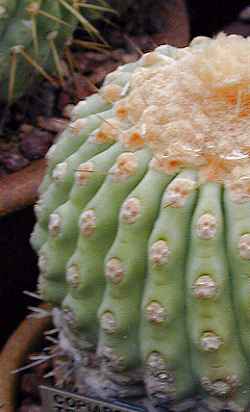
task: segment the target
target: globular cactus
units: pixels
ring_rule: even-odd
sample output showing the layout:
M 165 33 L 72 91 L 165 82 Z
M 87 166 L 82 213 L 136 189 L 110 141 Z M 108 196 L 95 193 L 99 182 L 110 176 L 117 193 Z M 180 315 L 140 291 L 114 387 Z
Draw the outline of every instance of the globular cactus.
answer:
M 79 20 L 86 29 L 96 35 L 98 35 L 97 31 L 92 25 L 81 13 L 84 7 L 90 10 L 92 5 L 84 4 L 77 0 L 0 0 L 0 81 L 1 85 L 0 94 L 0 100 L 12 102 L 23 95 L 28 92 L 34 79 L 35 75 L 40 74 L 52 83 L 56 83 L 50 73 L 56 73 L 58 78 L 62 83 L 63 77 L 62 68 L 60 62 L 60 58 L 64 47 L 70 40 Z
M 249 160 L 250 94 L 249 38 L 221 35 L 214 39 L 197 38 L 184 50 L 162 45 L 135 63 L 123 66 L 109 75 L 99 92 L 76 106 L 72 114 L 72 122 L 48 153 L 48 170 L 40 190 L 40 199 L 35 208 L 38 220 L 31 240 L 39 255 L 40 276 L 39 289 L 42 298 L 52 305 L 55 323 L 59 330 L 59 348 L 68 358 L 61 358 L 61 384 L 64 378 L 75 390 L 108 399 L 113 398 L 148 396 L 154 405 L 172 408 L 178 401 L 199 395 L 215 410 L 245 411 L 250 401 L 249 383 L 250 337 L 250 164 Z

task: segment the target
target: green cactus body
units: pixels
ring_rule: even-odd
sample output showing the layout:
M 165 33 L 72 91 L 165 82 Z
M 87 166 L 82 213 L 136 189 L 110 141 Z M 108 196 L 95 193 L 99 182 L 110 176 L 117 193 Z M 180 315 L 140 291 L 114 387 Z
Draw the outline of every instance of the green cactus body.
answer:
M 147 366 L 146 385 L 150 394 L 160 385 L 167 387 L 169 400 L 179 397 L 183 397 L 189 393 L 193 385 L 193 381 L 190 375 L 189 351 L 186 336 L 186 326 L 184 321 L 185 305 L 185 270 L 184 259 L 188 246 L 188 232 L 191 216 L 196 198 L 196 192 L 191 192 L 184 207 L 180 208 L 165 207 L 164 196 L 161 205 L 161 209 L 148 243 L 148 276 L 145 289 L 142 308 L 141 334 L 143 359 Z M 181 179 L 191 178 L 195 183 L 197 178 L 193 171 L 185 172 L 173 179 L 172 184 Z M 161 370 L 155 375 L 155 362 L 161 363 Z
M 59 352 L 67 357 L 65 375 L 58 383 L 67 386 L 69 373 L 73 365 L 71 384 L 81 393 L 98 396 L 106 399 L 148 396 L 155 407 L 185 410 L 182 403 L 187 399 L 201 397 L 210 410 L 246 411 L 250 401 L 249 383 L 250 331 L 249 323 L 250 227 L 250 169 L 249 156 L 250 98 L 249 39 L 233 36 L 220 35 L 215 39 L 197 38 L 185 50 L 163 45 L 133 64 L 123 66 L 108 76 L 100 92 L 75 106 L 71 123 L 48 154 L 48 169 L 40 190 L 41 197 L 36 207 L 37 223 L 32 236 L 32 243 L 38 252 L 40 271 L 39 290 L 41 297 L 52 305 L 55 323 L 59 331 Z M 188 410 L 196 410 L 193 402 Z
M 81 18 L 79 3 L 74 0 L 1 0 L 0 5 L 0 78 L 1 85 L 0 101 L 7 101 L 10 103 L 28 92 L 36 75 L 41 75 L 52 83 L 55 82 L 49 73 L 55 73 L 62 83 L 63 81 L 62 69 L 59 60 L 65 45 L 70 41 L 78 22 Z

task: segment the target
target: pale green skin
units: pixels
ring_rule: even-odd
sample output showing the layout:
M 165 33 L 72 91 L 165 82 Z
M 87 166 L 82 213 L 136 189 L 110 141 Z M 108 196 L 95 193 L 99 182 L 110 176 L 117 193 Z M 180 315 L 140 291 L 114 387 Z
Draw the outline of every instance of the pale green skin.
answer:
M 119 144 L 112 146 L 110 149 L 95 156 L 92 160 L 96 168 L 96 172 L 92 173 L 89 184 L 80 188 L 75 184 L 72 188 L 68 201 L 66 202 L 55 211 L 62 217 L 64 222 L 60 236 L 55 238 L 49 236 L 48 240 L 41 249 L 42 253 L 45 253 L 49 258 L 49 264 L 46 278 L 53 282 L 61 282 L 62 274 L 64 273 L 67 262 L 72 255 L 76 247 L 77 239 L 77 228 L 79 216 L 83 208 L 93 196 L 102 184 L 105 177 L 105 170 L 108 171 L 116 155 L 121 152 L 121 148 Z M 62 248 L 64 250 L 63 257 L 61 253 Z M 65 291 L 60 298 L 60 301 L 65 294 Z M 65 281 L 63 286 L 66 287 L 66 283 Z M 56 298 L 55 303 L 58 301 Z
M 148 241 L 148 250 L 157 240 L 165 240 L 170 248 L 171 254 L 167 263 L 159 266 L 154 265 L 148 259 L 148 275 L 144 291 L 142 310 L 141 332 L 142 350 L 143 357 L 146 361 L 151 352 L 157 352 L 163 354 L 169 366 L 175 370 L 178 393 L 182 396 L 186 395 L 192 389 L 193 383 L 190 377 L 190 363 L 188 357 L 188 347 L 186 325 L 183 315 L 185 308 L 185 263 L 184 259 L 188 246 L 188 236 L 189 224 L 197 195 L 196 193 L 192 193 L 183 208 L 161 207 L 160 211 L 152 232 Z M 156 300 L 164 306 L 167 310 L 167 322 L 156 326 L 145 318 L 145 308 L 149 302 Z M 181 177 L 189 177 L 195 180 L 196 176 L 192 171 L 182 172 Z
M 190 251 L 188 256 L 186 273 L 187 293 L 188 328 L 190 332 L 191 354 L 194 374 L 198 379 L 204 375 L 211 379 L 219 380 L 226 376 L 236 374 L 243 385 L 247 385 L 249 373 L 242 347 L 242 341 L 237 322 L 238 315 L 245 312 L 239 311 L 233 306 L 238 303 L 235 297 L 240 284 L 230 277 L 230 266 L 227 255 L 235 259 L 235 255 L 239 256 L 238 245 L 234 244 L 234 250 L 227 249 L 225 225 L 227 230 L 232 231 L 237 224 L 237 220 L 233 218 L 224 222 L 223 207 L 227 210 L 230 206 L 228 201 L 222 203 L 222 187 L 214 183 L 208 183 L 200 188 L 199 200 L 192 218 L 191 227 L 191 234 Z M 203 274 L 211 274 L 217 285 L 218 290 L 215 298 L 204 300 L 198 300 L 193 297 L 192 286 L 194 280 Z M 217 218 L 218 224 L 216 236 L 212 239 L 202 240 L 197 237 L 194 229 L 197 219 L 204 213 L 211 213 Z M 212 331 L 219 335 L 223 340 L 223 346 L 216 352 L 202 353 L 199 342 L 202 331 Z M 238 258 L 237 277 L 245 262 Z M 235 204 L 235 209 L 241 210 L 241 206 Z M 250 214 L 249 202 L 247 208 Z M 249 261 L 247 265 L 250 268 Z M 241 392 L 238 397 L 241 398 Z
M 96 318 L 96 313 L 101 302 L 105 281 L 103 274 L 103 267 L 104 259 L 115 237 L 118 220 L 118 215 L 121 205 L 135 185 L 139 182 L 145 172 L 150 155 L 146 150 L 138 152 L 138 162 L 139 164 L 137 173 L 124 182 L 115 182 L 112 177 L 106 178 L 104 183 L 97 193 L 86 206 L 85 209 L 93 209 L 97 217 L 97 229 L 94 235 L 89 238 L 79 237 L 75 252 L 69 261 L 68 266 L 72 264 L 80 265 L 80 287 L 70 289 L 66 299 L 65 298 L 64 305 L 74 310 L 80 330 L 87 334 L 89 340 L 96 340 L 98 333 L 98 326 L 95 322 Z M 83 309 L 82 305 L 82 300 L 86 301 Z M 84 259 L 87 254 L 88 260 Z
M 62 134 L 56 145 L 55 151 L 52 158 L 48 162 L 47 172 L 39 189 L 39 193 L 46 198 L 46 207 L 44 207 L 33 232 L 31 240 L 32 245 L 37 252 L 46 241 L 48 237 L 47 232 L 48 222 L 50 214 L 60 205 L 66 201 L 70 190 L 73 183 L 74 175 L 78 165 L 91 158 L 90 152 L 86 153 L 86 145 L 91 149 L 97 153 L 105 148 L 90 144 L 84 145 L 90 134 L 96 132 L 103 119 L 107 119 L 111 117 L 111 104 L 104 100 L 98 93 L 87 98 L 84 107 L 80 103 L 75 109 L 73 115 L 73 121 L 80 119 L 86 119 L 87 123 L 82 131 L 76 137 L 71 129 L 67 128 Z M 67 180 L 62 184 L 53 182 L 51 175 L 53 170 L 57 164 L 63 162 L 66 158 L 70 165 L 67 175 Z M 137 67 L 138 63 L 131 63 L 122 67 L 120 71 L 114 78 L 113 83 L 124 87 L 129 80 L 132 71 Z M 106 77 L 105 85 L 110 83 L 109 76 Z M 96 153 L 92 152 L 92 156 Z
M 113 113 L 110 105 L 103 101 L 102 95 L 95 95 L 87 100 L 87 104 L 75 109 L 74 118 L 87 118 L 87 124 L 80 136 L 74 139 L 69 129 L 64 132 L 49 163 L 47 175 L 40 190 L 45 198 L 44 210 L 39 218 L 32 241 L 39 253 L 47 256 L 48 264 L 42 296 L 48 302 L 72 314 L 72 321 L 63 316 L 61 333 L 71 342 L 72 347 L 85 357 L 97 351 L 101 369 L 96 373 L 101 376 L 96 387 L 96 393 L 108 398 L 114 396 L 135 395 L 135 384 L 144 380 L 147 393 L 153 403 L 165 405 L 198 394 L 209 400 L 217 397 L 220 401 L 214 410 L 219 411 L 222 407 L 230 406 L 231 410 L 245 410 L 249 403 L 250 313 L 249 284 L 250 260 L 240 258 L 238 244 L 240 236 L 250 232 L 250 202 L 236 203 L 232 200 L 229 190 L 216 183 L 204 183 L 190 193 L 182 207 L 165 206 L 162 200 L 170 182 L 179 177 L 196 181 L 197 173 L 193 170 L 185 170 L 171 176 L 150 168 L 149 163 L 152 155 L 148 149 L 135 151 L 138 162 L 136 174 L 118 183 L 108 173 L 121 153 L 125 151 L 120 143 L 105 145 L 90 144 L 87 139 L 89 134 L 100 126 L 98 113 L 107 118 Z M 157 395 L 152 389 L 152 378 L 147 365 L 151 353 L 159 353 L 164 361 L 163 369 L 169 376 Z M 213 395 L 202 383 L 203 377 L 214 381 L 222 381 L 236 374 L 240 385 L 228 395 Z M 217 285 L 216 297 L 204 299 L 194 297 L 194 283 L 200 275 L 211 275 Z M 217 234 L 211 239 L 199 239 L 196 229 L 198 218 L 208 212 L 217 218 Z M 141 202 L 140 216 L 134 224 L 124 223 L 119 215 L 123 202 L 130 197 L 137 197 Z M 94 235 L 87 237 L 79 233 L 78 219 L 81 213 L 88 208 L 96 212 L 97 225 Z M 125 269 L 125 276 L 119 283 L 115 283 L 105 277 L 105 265 L 110 258 L 120 258 Z M 157 240 L 165 240 L 170 250 L 168 261 L 160 265 L 153 265 L 150 259 L 150 248 Z M 96 168 L 84 186 L 78 186 L 74 181 L 74 169 L 85 160 L 91 160 Z M 216 351 L 205 351 L 200 345 L 200 338 L 203 332 L 215 332 L 223 339 L 223 345 Z M 166 310 L 167 318 L 158 324 L 147 319 L 146 306 L 152 301 L 158 301 Z M 56 164 L 65 160 L 71 164 L 70 171 L 63 185 L 53 183 L 52 172 Z M 56 212 L 64 219 L 61 233 L 55 237 L 48 234 L 48 220 L 50 212 Z M 73 264 L 78 265 L 80 276 L 78 286 L 68 285 L 65 276 L 66 270 Z M 117 328 L 111 332 L 101 328 L 100 321 L 106 311 L 113 313 Z M 126 66 L 109 81 L 116 82 L 128 81 L 127 73 L 132 72 L 140 62 Z M 103 352 L 105 347 L 110 349 L 115 357 L 123 359 L 118 367 L 111 359 L 109 364 Z M 84 380 L 91 373 L 91 368 L 85 370 L 86 377 L 76 361 L 75 367 Z M 159 52 L 168 55 L 174 54 L 174 49 L 164 46 L 159 48 Z

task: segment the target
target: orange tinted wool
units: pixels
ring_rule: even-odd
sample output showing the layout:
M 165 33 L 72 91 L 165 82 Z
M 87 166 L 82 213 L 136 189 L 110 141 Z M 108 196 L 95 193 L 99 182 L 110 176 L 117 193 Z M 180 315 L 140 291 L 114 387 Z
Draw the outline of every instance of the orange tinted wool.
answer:
M 142 146 L 144 145 L 144 141 L 141 136 L 138 132 L 133 132 L 130 137 L 130 142 L 133 146 L 134 143 L 136 146 L 140 145 L 138 146 Z
M 244 94 L 242 98 L 242 102 L 241 107 L 242 107 L 239 113 L 240 118 L 241 117 L 245 117 L 250 116 L 250 95 L 248 94 Z
M 171 168 L 175 168 L 181 165 L 181 162 L 178 160 L 170 160 L 169 163 L 169 165 Z
M 136 115 L 130 119 L 137 130 L 142 130 L 145 145 L 149 146 L 156 158 L 163 157 L 168 161 L 164 162 L 164 166 L 157 165 L 168 173 L 179 167 L 192 167 L 197 169 L 204 179 L 224 181 L 231 175 L 234 168 L 243 162 L 243 169 L 242 174 L 249 173 L 246 158 L 249 152 L 249 148 L 243 149 L 248 146 L 250 125 L 250 94 L 249 90 L 250 76 L 249 56 L 250 44 L 249 40 L 234 36 L 226 36 L 222 34 L 217 37 L 215 41 L 204 43 L 204 50 L 196 47 L 184 50 L 178 55 L 178 59 L 169 59 L 168 64 L 154 65 L 140 68 L 132 75 L 131 84 L 132 91 L 126 99 L 129 113 L 136 111 Z M 140 142 L 141 138 L 137 135 L 127 139 L 128 143 Z M 217 155 L 213 159 L 205 156 L 211 153 Z
M 109 140 L 107 135 L 102 131 L 99 131 L 96 133 L 96 137 L 97 141 L 104 143 Z
M 228 166 L 226 162 L 222 159 L 215 155 L 205 155 L 204 158 L 206 160 L 207 164 L 202 169 L 202 171 L 204 175 L 208 181 L 221 181 L 224 179 Z
M 125 119 L 127 117 L 128 113 L 127 107 L 125 106 L 121 106 L 117 108 L 116 113 L 117 117 L 121 119 Z

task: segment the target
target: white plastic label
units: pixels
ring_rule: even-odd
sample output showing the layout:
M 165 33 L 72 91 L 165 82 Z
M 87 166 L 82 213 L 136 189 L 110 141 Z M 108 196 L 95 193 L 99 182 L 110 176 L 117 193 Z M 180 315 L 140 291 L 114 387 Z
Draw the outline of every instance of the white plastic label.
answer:
M 40 388 L 42 400 L 42 408 L 43 412 L 86 412 L 147 412 L 145 408 L 141 407 L 134 406 L 126 403 L 120 402 L 115 402 L 111 403 L 75 394 L 65 391 L 42 385 Z

